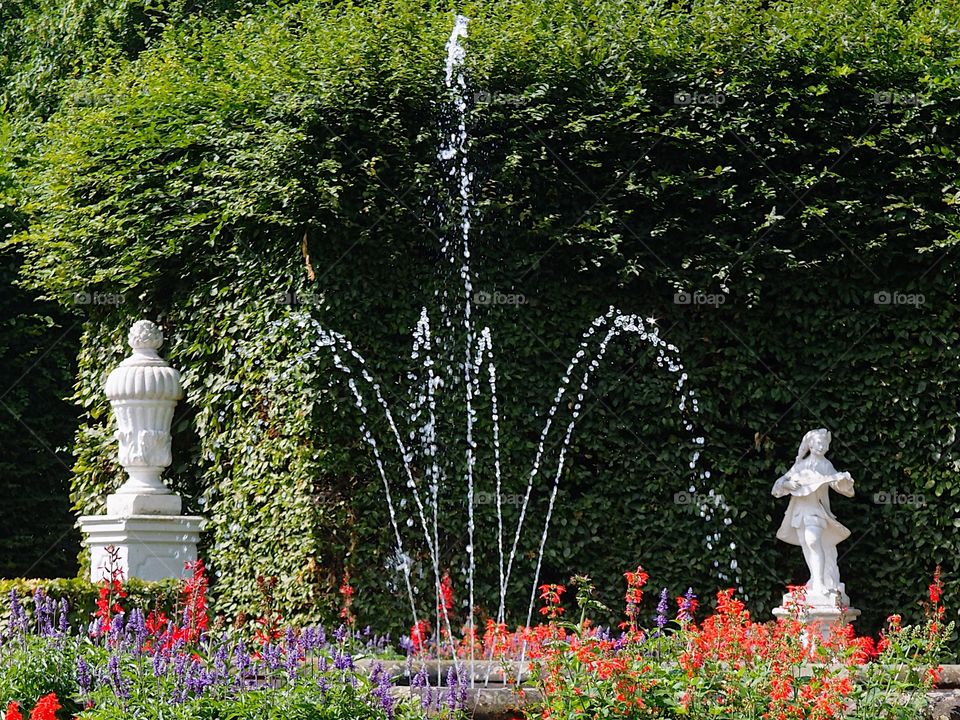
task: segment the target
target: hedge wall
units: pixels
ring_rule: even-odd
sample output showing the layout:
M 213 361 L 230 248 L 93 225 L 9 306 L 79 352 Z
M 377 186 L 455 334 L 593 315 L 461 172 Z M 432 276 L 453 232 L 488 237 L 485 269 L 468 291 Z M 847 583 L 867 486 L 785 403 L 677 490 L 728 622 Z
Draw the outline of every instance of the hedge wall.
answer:
M 0 629 L 7 631 L 10 618 L 9 598 L 12 592 L 16 592 L 24 611 L 32 618 L 35 611 L 33 597 L 38 588 L 47 596 L 57 600 L 66 599 L 68 603 L 71 628 L 84 628 L 90 623 L 97 608 L 96 603 L 101 585 L 84 579 L 62 579 L 0 580 L 0 596 L 3 600 L 0 610 Z M 121 602 L 127 609 L 138 608 L 148 611 L 157 609 L 169 614 L 179 608 L 181 589 L 179 581 L 144 582 L 137 579 L 129 579 L 124 582 L 125 599 Z
M 61 307 L 37 297 L 43 292 L 18 284 L 23 259 L 14 247 L 0 250 L 0 485 L 5 495 L 4 516 L 0 524 L 0 577 L 57 577 L 76 573 L 78 534 L 68 495 L 73 458 L 69 450 L 78 422 L 76 407 L 66 399 L 72 394 L 81 327 L 89 306 L 72 302 Z M 200 11 L 216 17 L 238 12 L 244 3 L 230 0 L 175 1 L 162 5 L 148 0 L 19 0 L 0 4 L 0 245 L 25 225 L 15 173 L 35 146 L 37 126 L 56 111 L 66 88 L 79 77 L 95 72 L 115 59 L 131 59 L 158 37 L 166 23 L 180 22 Z
M 945 566 L 949 606 L 960 607 L 958 577 L 957 325 L 955 247 L 958 234 L 957 7 L 877 0 L 664 3 L 608 0 L 467 3 L 470 151 L 477 203 L 474 238 L 475 289 L 521 294 L 526 302 L 476 308 L 496 335 L 507 493 L 521 492 L 549 401 L 583 328 L 609 305 L 655 317 L 664 337 L 678 346 L 699 401 L 705 468 L 733 510 L 728 530 L 752 609 L 767 616 L 786 583 L 804 579 L 800 552 L 774 540 L 785 505 L 769 496 L 774 479 L 791 465 L 802 432 L 823 425 L 834 432 L 833 459 L 857 480 L 858 496 L 835 507 L 854 535 L 842 547 L 842 575 L 865 630 L 875 630 L 888 612 L 915 613 L 935 563 Z M 434 157 L 449 108 L 441 71 L 453 16 L 445 6 L 395 0 L 368 4 L 308 2 L 265 6 L 225 23 L 198 19 L 166 28 L 154 46 L 81 82 L 44 127 L 44 141 L 20 176 L 30 228 L 16 236 L 29 284 L 66 303 L 78 292 L 123 294 L 125 304 L 92 306 L 80 352 L 77 397 L 85 417 L 77 435 L 73 498 L 77 511 L 94 512 L 120 475 L 111 451 L 111 419 L 100 390 L 103 375 L 123 357 L 125 328 L 138 316 L 161 321 L 170 339 L 164 353 L 184 372 L 187 396 L 175 419 L 173 484 L 211 523 L 204 552 L 216 574 L 219 609 L 228 613 L 252 606 L 257 574 L 278 574 L 287 615 L 330 615 L 342 571 L 352 574 L 360 622 L 397 626 L 408 621 L 382 492 L 347 392 L 325 354 L 297 363 L 314 340 L 290 321 L 292 305 L 351 337 L 396 404 L 409 399 L 397 388 L 409 369 L 409 332 L 435 292 L 456 279 L 439 254 L 435 193 L 444 176 Z M 672 395 L 673 379 L 637 341 L 616 343 L 591 389 L 564 474 L 544 567 L 545 581 L 589 572 L 619 608 L 620 572 L 640 562 L 671 592 L 716 590 L 713 560 L 728 562 L 728 547 L 704 548 L 704 521 L 674 496 L 690 485 L 688 441 Z M 451 487 L 442 499 L 444 560 L 463 595 L 465 493 Z M 514 620 L 522 619 L 548 489 L 540 483 L 511 595 Z M 481 606 L 494 607 L 493 509 L 478 509 Z M 427 571 L 414 529 L 404 530 L 416 573 Z M 490 488 L 490 452 L 482 447 L 477 476 Z M 387 457 L 398 498 L 405 491 L 395 455 Z M 443 447 L 450 458 L 462 456 L 464 442 L 455 435 Z M 923 503 L 883 504 L 885 496 L 922 495 Z M 488 431 L 482 399 L 478 435 Z

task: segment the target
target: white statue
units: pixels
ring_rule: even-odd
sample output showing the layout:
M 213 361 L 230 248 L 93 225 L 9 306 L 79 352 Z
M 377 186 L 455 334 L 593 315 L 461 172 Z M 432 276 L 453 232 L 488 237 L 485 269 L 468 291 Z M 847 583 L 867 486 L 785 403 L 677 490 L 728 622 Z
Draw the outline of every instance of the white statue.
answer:
M 847 497 L 854 496 L 854 482 L 849 472 L 838 472 L 825 455 L 829 448 L 831 435 L 827 429 L 817 429 L 806 433 L 801 443 L 796 460 L 788 472 L 777 480 L 772 490 L 774 497 L 791 496 L 787 511 L 777 535 L 779 539 L 802 548 L 805 561 L 810 571 L 810 578 L 806 586 L 807 603 L 814 606 L 850 605 L 839 576 L 837 557 L 837 544 L 849 537 L 850 531 L 838 522 L 830 508 L 829 495 L 830 488 Z

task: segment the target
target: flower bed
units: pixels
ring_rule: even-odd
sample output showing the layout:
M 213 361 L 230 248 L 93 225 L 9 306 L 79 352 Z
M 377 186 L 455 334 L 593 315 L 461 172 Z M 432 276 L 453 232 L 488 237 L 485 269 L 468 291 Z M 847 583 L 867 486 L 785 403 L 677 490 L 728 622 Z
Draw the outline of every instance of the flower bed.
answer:
M 677 612 L 671 619 L 666 591 L 661 593 L 653 629 L 641 629 L 637 615 L 647 576 L 641 568 L 627 574 L 627 617 L 620 635 L 592 627 L 586 614 L 594 605 L 588 579 L 577 579 L 578 603 L 584 612 L 577 624 L 552 621 L 564 635 L 532 650 L 541 678 L 542 720 L 565 720 L 584 717 L 721 718 L 732 720 L 818 720 L 828 718 L 901 719 L 924 717 L 928 692 L 938 680 L 938 657 L 954 626 L 944 624 L 939 571 L 929 589 L 925 625 L 905 628 L 897 615 L 891 616 L 879 640 L 854 635 L 852 626 L 835 626 L 826 636 L 800 622 L 805 610 L 802 588 L 791 589 L 796 600 L 790 617 L 767 623 L 756 623 L 731 590 L 718 593 L 716 612 L 698 625 L 695 621 L 696 601 L 691 594 L 676 599 Z M 541 587 L 547 614 L 560 618 L 562 586 Z
M 90 625 L 78 634 L 71 631 L 67 605 L 38 591 L 33 598 L 33 618 L 28 617 L 15 591 L 10 596 L 10 621 L 0 646 L 0 696 L 5 704 L 5 720 L 48 720 L 78 717 L 85 720 L 231 718 L 365 718 L 383 720 L 423 718 L 428 711 L 444 717 L 458 711 L 463 702 L 462 682 L 435 694 L 428 709 L 420 699 L 397 697 L 392 693 L 392 677 L 377 666 L 368 671 L 357 669 L 354 658 L 384 652 L 389 640 L 342 626 L 328 635 L 322 627 L 285 628 L 274 613 L 264 613 L 251 640 L 211 625 L 206 606 L 207 581 L 202 562 L 198 562 L 182 588 L 182 603 L 175 617 L 123 606 L 126 594 L 120 578 L 115 575 L 101 587 L 95 615 Z
M 589 616 L 602 610 L 587 577 L 574 578 L 579 620 L 566 620 L 563 585 L 541 587 L 543 625 L 512 631 L 490 620 L 480 632 L 430 634 L 428 625 L 419 622 L 401 644 L 408 652 L 405 659 L 392 650 L 389 639 L 354 630 L 349 581 L 342 587 L 344 624 L 328 636 L 322 627 L 288 628 L 270 608 L 271 582 L 261 581 L 266 604 L 253 633 L 211 626 L 206 604 L 207 579 L 201 561 L 181 588 L 181 603 L 173 615 L 126 606 L 125 586 L 117 575 L 102 584 L 92 622 L 79 633 L 71 631 L 68 605 L 37 590 L 29 617 L 15 591 L 10 595 L 9 622 L 0 647 L 0 709 L 6 708 L 4 720 L 84 720 L 230 718 L 365 718 L 385 720 L 459 716 L 471 704 L 518 708 L 541 720 L 630 717 L 748 720 L 820 720 L 826 718 L 910 719 L 923 717 L 928 692 L 937 682 L 939 653 L 953 626 L 944 624 L 939 572 L 930 586 L 924 625 L 907 628 L 895 614 L 878 640 L 855 636 L 850 626 L 836 628 L 824 637 L 801 622 L 805 606 L 798 588 L 792 616 L 767 623 L 755 622 L 730 590 L 718 593 L 716 612 L 698 623 L 696 598 L 690 592 L 672 602 L 663 590 L 651 628 L 642 627 L 639 615 L 647 576 L 640 567 L 627 574 L 626 618 L 618 630 L 595 626 Z M 514 699 L 506 702 L 470 688 L 470 670 L 478 687 L 492 683 Z M 447 616 L 453 605 L 449 584 L 440 610 Z

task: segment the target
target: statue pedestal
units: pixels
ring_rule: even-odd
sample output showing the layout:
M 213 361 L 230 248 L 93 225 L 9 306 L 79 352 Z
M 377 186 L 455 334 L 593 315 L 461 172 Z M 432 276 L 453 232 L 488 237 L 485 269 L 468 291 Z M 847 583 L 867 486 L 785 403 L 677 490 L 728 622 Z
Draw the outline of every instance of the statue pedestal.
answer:
M 802 601 L 789 593 L 783 595 L 781 605 L 773 610 L 773 615 L 778 619 L 797 616 L 800 622 L 821 637 L 827 639 L 835 629 L 849 624 L 862 614 L 860 610 L 849 606 L 849 599 L 841 582 L 838 591 L 827 595 L 809 594 Z
M 197 543 L 203 521 L 202 517 L 173 515 L 145 515 L 117 516 L 81 516 L 78 523 L 85 537 L 84 544 L 90 551 L 90 580 L 96 583 L 110 576 L 108 548 L 112 547 L 117 554 L 115 569 L 121 570 L 124 579 L 135 578 L 150 581 L 185 577 L 184 564 L 197 560 Z
M 182 502 L 181 497 L 168 491 L 147 493 L 139 492 L 125 492 L 122 486 L 119 491 L 108 496 L 106 502 L 108 516 L 117 517 L 126 517 L 143 515 L 158 516 L 178 516 L 182 510 Z

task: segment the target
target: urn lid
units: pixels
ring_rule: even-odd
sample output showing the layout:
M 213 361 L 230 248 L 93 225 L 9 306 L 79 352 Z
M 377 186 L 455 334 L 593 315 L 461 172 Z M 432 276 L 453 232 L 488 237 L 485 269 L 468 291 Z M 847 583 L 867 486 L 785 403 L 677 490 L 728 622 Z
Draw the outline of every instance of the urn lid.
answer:
M 157 351 L 162 345 L 164 338 L 160 327 L 148 320 L 141 320 L 134 323 L 128 334 L 128 342 L 133 352 L 110 373 L 105 384 L 105 392 L 110 401 L 139 400 L 176 401 L 182 398 L 183 392 L 180 380 L 180 373 L 159 356 Z

